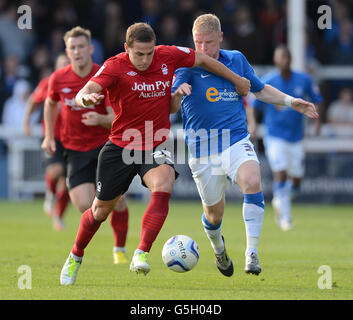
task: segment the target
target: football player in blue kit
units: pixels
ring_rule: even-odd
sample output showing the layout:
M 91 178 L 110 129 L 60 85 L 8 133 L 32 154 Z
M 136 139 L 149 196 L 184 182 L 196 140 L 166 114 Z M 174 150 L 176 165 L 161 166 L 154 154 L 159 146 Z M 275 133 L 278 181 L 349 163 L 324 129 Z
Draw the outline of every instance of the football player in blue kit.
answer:
M 277 223 L 280 228 L 284 231 L 291 230 L 293 227 L 291 211 L 291 199 L 299 190 L 301 180 L 304 174 L 304 151 L 303 147 L 304 127 L 304 118 L 302 114 L 288 107 L 279 107 L 269 103 L 265 103 L 259 100 L 255 100 L 252 107 L 256 110 L 262 110 L 263 114 L 264 132 L 264 145 L 267 158 L 273 174 L 273 194 L 272 205 L 274 209 Z M 289 95 L 300 98 L 309 98 L 312 103 L 320 104 L 323 99 L 317 86 L 308 74 L 291 70 L 291 55 L 289 49 L 283 45 L 279 45 L 274 52 L 274 63 L 277 69 L 261 78 L 263 82 L 272 86 Z M 319 121 L 314 124 L 319 128 Z
M 261 187 L 259 162 L 253 145 L 250 140 L 246 122 L 246 113 L 242 97 L 238 95 L 233 85 L 226 80 L 198 67 L 191 69 L 181 68 L 176 71 L 172 90 L 171 113 L 181 110 L 183 122 L 184 135 L 189 151 L 189 165 L 201 199 L 203 207 L 202 224 L 216 256 L 216 264 L 220 272 L 226 276 L 232 276 L 234 269 L 233 264 L 226 251 L 221 228 L 225 202 L 225 193 L 229 180 L 233 183 L 237 183 L 244 195 L 243 210 L 247 241 L 245 253 L 245 272 L 258 275 L 261 271 L 258 255 L 258 245 L 264 217 L 264 199 Z M 241 52 L 220 49 L 223 35 L 218 17 L 212 14 L 203 14 L 194 21 L 192 33 L 196 51 L 203 53 L 217 59 L 233 71 L 248 79 L 251 84 L 251 90 L 261 101 L 283 105 L 288 105 L 311 118 L 318 117 L 315 106 L 301 99 L 295 99 L 264 83 L 258 78 L 253 69 Z

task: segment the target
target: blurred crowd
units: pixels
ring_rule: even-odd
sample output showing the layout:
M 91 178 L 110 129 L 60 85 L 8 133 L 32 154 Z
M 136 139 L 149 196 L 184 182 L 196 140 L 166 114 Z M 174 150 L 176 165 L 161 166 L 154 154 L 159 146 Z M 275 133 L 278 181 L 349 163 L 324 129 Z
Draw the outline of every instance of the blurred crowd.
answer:
M 19 124 L 26 100 L 41 78 L 52 70 L 55 59 L 64 49 L 63 35 L 69 28 L 79 25 L 92 31 L 94 49 L 93 60 L 100 65 L 104 60 L 122 51 L 126 28 L 134 22 L 143 21 L 152 25 L 156 32 L 158 44 L 172 44 L 192 47 L 191 29 L 194 18 L 200 14 L 211 11 L 220 17 L 224 34 L 223 48 L 241 50 L 252 65 L 271 65 L 273 50 L 278 44 L 286 43 L 287 26 L 286 17 L 286 0 L 254 0 L 250 1 L 236 0 L 88 0 L 56 0 L 52 1 L 38 0 L 21 1 L 9 0 L 0 0 L 0 118 L 2 123 L 8 122 Z M 353 0 L 335 0 L 329 1 L 307 0 L 307 10 L 306 29 L 307 41 L 306 62 L 309 70 L 322 65 L 353 65 Z M 338 80 L 319 83 L 326 92 L 325 98 L 332 106 L 332 110 L 327 109 L 323 120 L 329 122 L 341 121 L 338 116 L 337 108 L 347 108 L 353 111 L 353 80 L 342 80 Z M 317 23 L 319 16 L 317 9 L 319 5 L 329 5 L 332 9 L 332 29 L 319 30 Z M 19 6 L 24 4 L 30 6 L 32 13 L 32 29 L 21 30 L 17 23 L 20 15 L 17 11 Z M 353 115 L 342 119 L 353 127 Z

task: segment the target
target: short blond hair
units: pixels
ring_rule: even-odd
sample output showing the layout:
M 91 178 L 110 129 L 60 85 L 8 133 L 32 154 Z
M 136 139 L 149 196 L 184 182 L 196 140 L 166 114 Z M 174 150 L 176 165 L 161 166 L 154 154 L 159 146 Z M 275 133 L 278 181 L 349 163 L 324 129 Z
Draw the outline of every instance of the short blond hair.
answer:
M 90 30 L 82 28 L 83 27 L 77 26 L 73 28 L 65 33 L 64 38 L 65 44 L 67 43 L 68 39 L 73 37 L 74 38 L 81 36 L 85 36 L 89 43 L 91 43 L 91 34 Z
M 218 33 L 222 32 L 221 31 L 221 24 L 219 19 L 216 15 L 212 14 L 205 14 L 198 16 L 195 20 L 193 24 L 192 33 L 198 32 L 203 33 L 209 33 L 215 31 Z

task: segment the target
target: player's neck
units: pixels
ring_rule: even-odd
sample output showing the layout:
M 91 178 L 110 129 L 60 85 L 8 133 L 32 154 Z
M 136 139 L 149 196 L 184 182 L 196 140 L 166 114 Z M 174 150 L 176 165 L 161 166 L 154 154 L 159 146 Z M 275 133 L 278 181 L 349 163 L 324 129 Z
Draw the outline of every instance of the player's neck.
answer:
M 93 63 L 91 59 L 86 65 L 82 66 L 80 66 L 72 64 L 72 68 L 73 70 L 79 77 L 84 78 L 89 75 L 92 69 Z
M 291 69 L 285 69 L 287 70 L 282 70 L 280 71 L 281 75 L 284 79 L 289 79 L 291 76 Z

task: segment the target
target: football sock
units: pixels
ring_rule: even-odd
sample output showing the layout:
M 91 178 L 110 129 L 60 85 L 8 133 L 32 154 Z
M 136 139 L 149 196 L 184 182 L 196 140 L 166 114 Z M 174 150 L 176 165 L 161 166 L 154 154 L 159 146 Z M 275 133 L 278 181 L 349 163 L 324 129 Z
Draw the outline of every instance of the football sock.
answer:
M 68 205 L 70 200 L 69 194 L 66 189 L 57 189 L 56 192 L 56 201 L 54 211 L 56 216 L 60 217 L 61 218 L 62 217 L 64 212 Z
M 153 243 L 160 231 L 168 214 L 169 206 L 169 201 L 171 194 L 164 192 L 152 192 L 151 199 L 149 204 L 144 214 L 142 221 L 142 226 L 140 242 L 137 248 L 145 252 L 149 252 L 151 247 Z
M 215 253 L 216 254 L 221 254 L 224 250 L 224 243 L 222 237 L 222 230 L 221 225 L 222 227 L 222 221 L 221 221 L 216 225 L 211 224 L 207 219 L 205 213 L 203 213 L 202 218 L 202 224 L 204 228 L 204 230 L 208 238 Z
M 113 230 L 114 240 L 114 246 L 117 247 L 125 247 L 126 239 L 127 238 L 128 226 L 129 213 L 128 208 L 124 209 L 126 210 L 120 211 L 113 210 L 110 217 L 110 224 Z
M 291 191 L 289 186 L 290 185 L 285 182 L 274 182 L 273 187 L 273 191 L 274 197 L 278 199 L 279 211 L 281 219 L 282 220 L 290 222 L 291 220 L 291 198 L 290 200 Z
M 82 214 L 78 231 L 75 241 L 75 243 L 73 247 L 71 252 L 75 255 L 81 258 L 84 254 L 84 250 L 96 232 L 99 228 L 101 224 L 101 222 L 95 220 L 92 213 L 92 209 L 91 208 L 87 210 Z
M 292 180 L 288 179 L 286 182 L 286 185 L 290 192 L 290 196 L 291 200 L 295 199 L 298 195 L 300 192 L 300 186 L 296 186 L 294 185 Z
M 114 246 L 113 248 L 113 252 L 122 252 L 126 253 L 126 248 L 124 247 L 118 247 Z
M 249 255 L 253 253 L 257 254 L 258 244 L 260 236 L 263 223 L 264 213 L 264 197 L 261 191 L 259 193 L 253 194 L 244 194 L 243 211 L 243 217 L 245 225 L 246 231 L 247 245 L 245 255 Z
M 47 173 L 45 173 L 45 181 L 47 189 L 53 194 L 55 194 L 56 188 L 56 181 L 53 180 L 51 176 Z

